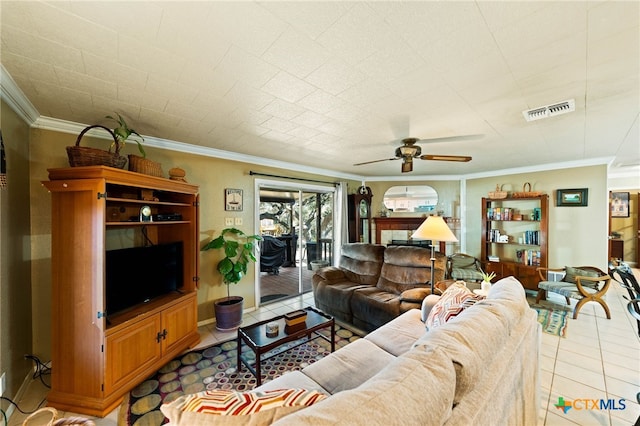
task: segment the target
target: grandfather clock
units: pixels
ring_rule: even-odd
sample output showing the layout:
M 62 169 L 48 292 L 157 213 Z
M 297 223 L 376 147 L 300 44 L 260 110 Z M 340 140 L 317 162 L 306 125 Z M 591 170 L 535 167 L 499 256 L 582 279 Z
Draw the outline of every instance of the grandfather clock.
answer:
M 371 226 L 371 220 L 372 216 L 371 207 L 371 203 L 373 195 L 369 187 L 360 186 L 355 194 L 348 195 L 348 210 L 349 242 L 359 242 L 372 243 Z

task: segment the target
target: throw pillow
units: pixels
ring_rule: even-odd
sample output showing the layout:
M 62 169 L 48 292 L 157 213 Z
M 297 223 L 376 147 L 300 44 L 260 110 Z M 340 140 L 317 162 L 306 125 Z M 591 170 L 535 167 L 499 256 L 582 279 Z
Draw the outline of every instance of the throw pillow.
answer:
M 170 403 L 161 405 L 161 411 L 170 421 L 171 425 L 183 425 L 207 424 L 214 421 L 211 416 L 215 416 L 215 423 L 234 424 L 261 424 L 267 418 L 273 421 L 298 409 L 309 406 L 326 398 L 325 394 L 315 390 L 297 389 L 280 389 L 272 390 L 241 392 L 226 390 L 210 390 L 180 397 Z
M 473 305 L 477 302 L 484 299 L 486 296 L 477 295 L 472 292 L 465 286 L 463 282 L 456 282 L 448 287 L 434 306 L 429 313 L 426 323 L 427 330 L 430 330 L 445 323 L 450 319 L 458 315 L 467 308 Z
M 566 266 L 565 269 L 566 273 L 562 281 L 570 283 L 577 283 L 576 276 L 594 277 L 598 277 L 600 274 L 594 271 L 588 270 L 572 267 Z M 583 285 L 591 287 L 596 285 L 598 283 L 592 282 L 582 282 Z

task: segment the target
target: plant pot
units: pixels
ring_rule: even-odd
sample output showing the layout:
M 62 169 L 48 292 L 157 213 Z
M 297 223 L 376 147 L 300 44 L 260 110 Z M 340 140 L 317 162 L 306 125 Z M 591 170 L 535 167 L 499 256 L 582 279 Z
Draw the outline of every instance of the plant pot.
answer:
M 220 331 L 229 331 L 237 329 L 242 324 L 243 304 L 243 298 L 238 296 L 232 296 L 214 300 L 214 308 L 216 320 L 216 329 Z

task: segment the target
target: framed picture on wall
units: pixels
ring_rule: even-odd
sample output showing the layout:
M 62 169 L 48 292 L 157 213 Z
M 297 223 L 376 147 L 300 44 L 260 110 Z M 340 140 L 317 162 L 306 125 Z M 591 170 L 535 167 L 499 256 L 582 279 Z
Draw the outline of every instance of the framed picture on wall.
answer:
M 588 188 L 581 188 L 579 189 L 557 189 L 557 194 L 556 206 L 588 206 Z
M 610 211 L 611 217 L 629 217 L 629 206 L 630 192 L 612 192 L 610 200 Z
M 225 188 L 225 211 L 243 211 L 243 189 L 237 189 Z

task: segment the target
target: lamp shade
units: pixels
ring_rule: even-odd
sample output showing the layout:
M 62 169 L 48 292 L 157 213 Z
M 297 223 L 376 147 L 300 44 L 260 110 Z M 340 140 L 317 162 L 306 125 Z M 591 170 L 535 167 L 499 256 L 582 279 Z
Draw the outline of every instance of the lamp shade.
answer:
M 458 240 L 448 226 L 442 217 L 438 216 L 429 216 L 411 236 L 411 238 L 418 239 L 422 239 L 436 241 L 453 242 L 457 242 Z

